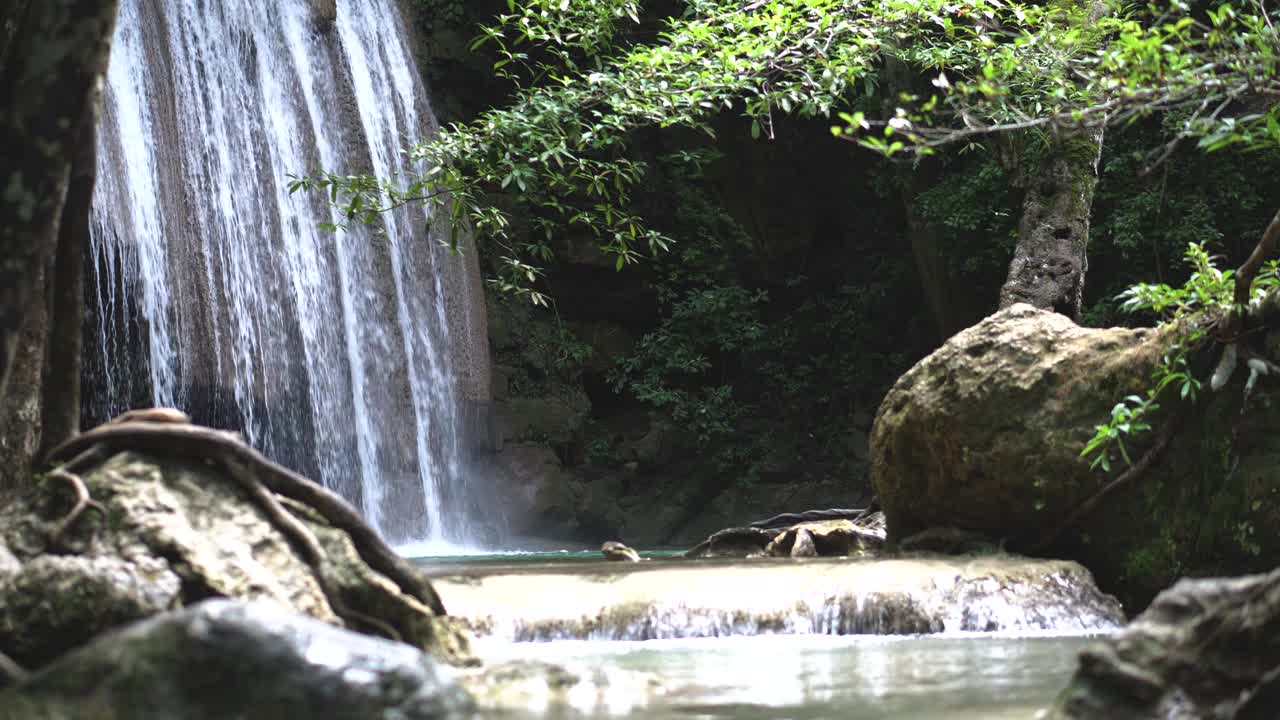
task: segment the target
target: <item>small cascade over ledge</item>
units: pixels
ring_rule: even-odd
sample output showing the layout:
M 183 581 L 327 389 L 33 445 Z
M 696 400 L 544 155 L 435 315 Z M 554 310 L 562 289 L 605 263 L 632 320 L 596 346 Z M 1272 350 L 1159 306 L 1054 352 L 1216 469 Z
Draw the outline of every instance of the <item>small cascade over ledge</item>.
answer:
M 981 556 L 925 556 L 870 560 L 853 559 L 661 560 L 630 564 L 601 562 L 519 568 L 492 565 L 432 571 L 432 583 L 451 615 L 463 619 L 478 636 L 510 641 L 675 639 L 769 634 L 884 635 L 981 632 L 1015 634 L 1043 633 L 1076 634 L 1108 632 L 1121 627 L 1125 619 L 1118 601 L 1098 589 L 1088 571 L 1077 563 L 1006 555 Z
M 477 511 L 466 485 L 466 427 L 488 402 L 487 340 L 476 254 L 452 254 L 438 241 L 444 230 L 421 205 L 386 214 L 381 224 L 332 234 L 320 226 L 338 220 L 320 196 L 287 193 L 288 174 L 326 170 L 391 177 L 412 170 L 402 148 L 437 128 L 395 0 L 219 0 L 123 0 L 108 79 L 99 144 L 99 180 L 95 197 L 86 353 L 87 386 L 101 391 L 86 399 L 88 420 L 101 421 L 131 407 L 155 405 L 181 407 L 202 423 L 239 429 L 268 455 L 344 494 L 391 542 L 475 543 Z

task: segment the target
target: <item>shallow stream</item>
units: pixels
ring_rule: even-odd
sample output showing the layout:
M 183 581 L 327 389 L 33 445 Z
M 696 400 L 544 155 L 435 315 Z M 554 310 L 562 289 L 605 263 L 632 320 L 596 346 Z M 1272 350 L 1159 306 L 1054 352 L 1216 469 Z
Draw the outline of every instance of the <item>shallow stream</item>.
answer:
M 842 718 L 849 720 L 1030 720 L 1065 684 L 1074 669 L 1076 652 L 1090 641 L 1079 636 L 1037 637 L 985 636 L 842 636 L 792 635 L 628 642 L 564 641 L 545 643 L 480 643 L 479 651 L 489 661 L 520 658 L 554 662 L 576 669 L 643 671 L 658 676 L 667 693 L 646 707 L 630 708 L 625 697 L 612 704 L 606 691 L 595 715 L 652 718 L 711 718 L 740 720 Z M 558 713 L 532 710 L 527 717 L 559 717 Z
M 644 704 L 635 704 L 644 694 L 631 689 L 586 687 L 572 703 L 590 717 L 697 718 L 736 720 L 843 718 L 849 720 L 996 720 L 1033 718 L 1038 710 L 1048 705 L 1075 669 L 1077 652 L 1092 640 L 1088 635 L 1051 633 L 947 633 L 939 635 L 908 636 L 800 634 L 716 637 L 637 641 L 571 640 L 514 643 L 492 638 L 479 640 L 476 651 L 488 663 L 527 660 L 555 663 L 583 676 L 626 678 L 625 684 L 650 675 L 658 680 L 662 690 Z M 492 570 L 495 566 L 512 565 L 512 572 L 553 565 L 566 572 L 586 571 L 600 556 L 593 552 L 544 552 L 421 558 L 417 561 L 434 574 Z M 503 717 L 538 718 L 580 717 L 584 714 L 558 706 L 540 707 L 538 697 L 531 697 L 524 712 Z M 644 553 L 658 560 L 669 558 L 672 552 Z

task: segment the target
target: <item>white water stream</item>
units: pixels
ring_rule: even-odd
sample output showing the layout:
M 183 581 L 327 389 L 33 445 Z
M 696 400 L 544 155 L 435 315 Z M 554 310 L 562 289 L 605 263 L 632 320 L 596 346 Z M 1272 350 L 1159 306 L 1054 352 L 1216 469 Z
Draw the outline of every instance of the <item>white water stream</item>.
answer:
M 320 225 L 337 219 L 320 197 L 286 192 L 287 175 L 323 169 L 393 176 L 411 170 L 401 148 L 436 127 L 395 0 L 338 0 L 335 18 L 318 17 L 312 0 L 123 0 L 109 77 L 99 151 L 99 182 L 95 199 L 89 357 L 90 387 L 105 387 L 88 412 L 99 421 L 134 406 L 179 406 L 202 422 L 238 428 L 265 453 L 345 494 L 392 542 L 464 542 L 470 539 L 454 344 L 469 327 L 476 308 L 459 308 L 473 279 L 466 261 L 439 248 L 428 214 L 416 206 L 386 215 L 381 226 L 333 234 Z

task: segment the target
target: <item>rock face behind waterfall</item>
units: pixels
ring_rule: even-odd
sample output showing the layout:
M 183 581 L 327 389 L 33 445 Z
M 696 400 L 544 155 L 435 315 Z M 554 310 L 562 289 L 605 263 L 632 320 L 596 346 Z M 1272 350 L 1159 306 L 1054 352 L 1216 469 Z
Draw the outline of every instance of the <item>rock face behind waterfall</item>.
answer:
M 338 219 L 322 193 L 289 192 L 289 175 L 327 171 L 397 177 L 426 170 L 408 160 L 405 144 L 428 136 L 437 127 L 396 0 L 164 0 L 122 0 L 105 93 L 94 204 L 85 363 L 88 419 L 101 422 L 129 408 L 150 405 L 180 407 L 205 425 L 237 428 L 269 457 L 345 495 L 383 535 L 398 543 L 429 538 L 467 541 L 475 528 L 464 464 L 490 398 L 486 320 L 477 252 L 450 253 L 439 241 L 448 238 L 445 222 L 416 203 L 381 215 L 377 227 L 357 224 L 338 234 L 321 227 Z
M 959 334 L 903 376 L 883 400 L 872 435 L 872 479 L 883 505 L 891 544 L 930 527 L 951 526 L 1006 539 L 1012 551 L 1033 546 L 1124 468 L 1121 460 L 1109 475 L 1091 469 L 1078 455 L 1117 401 L 1150 388 L 1153 368 L 1173 338 L 1171 330 L 1081 328 L 1063 316 L 1018 304 Z M 1272 491 L 1280 448 L 1280 407 L 1275 386 L 1260 382 L 1246 416 L 1240 413 L 1243 380 L 1237 380 L 1196 407 L 1181 408 L 1173 390 L 1159 400 L 1165 406 L 1152 431 L 1129 440 L 1129 451 L 1136 461 L 1176 410 L 1186 417 L 1166 451 L 1132 485 L 1108 498 L 1045 551 L 1080 559 L 1093 570 L 1101 585 L 1140 606 L 1178 577 L 1189 572 L 1221 574 L 1262 570 L 1260 559 L 1280 553 L 1280 497 Z
M 317 619 L 337 624 L 339 615 L 374 618 L 409 643 L 449 661 L 466 662 L 470 657 L 467 638 L 448 618 L 440 617 L 364 562 L 347 533 L 330 526 L 306 505 L 280 500 L 314 534 L 327 557 L 329 587 L 337 592 L 347 613 L 340 613 L 310 563 L 235 482 L 199 459 L 160 458 L 125 451 L 81 475 L 91 497 L 102 506 L 103 512 L 88 511 L 55 542 L 50 533 L 71 506 L 66 486 L 50 478 L 25 498 L 0 509 L 0 651 L 30 668 L 40 667 L 102 632 L 213 597 L 271 601 Z
M 1203 718 L 1242 720 L 1272 720 L 1280 714 L 1280 582 L 1280 572 L 1230 579 L 1183 580 L 1156 598 L 1151 607 L 1122 632 L 1081 653 L 1080 666 L 1067 689 L 1059 697 L 1050 716 L 1058 720 L 1106 718 L 1113 720 L 1196 720 Z

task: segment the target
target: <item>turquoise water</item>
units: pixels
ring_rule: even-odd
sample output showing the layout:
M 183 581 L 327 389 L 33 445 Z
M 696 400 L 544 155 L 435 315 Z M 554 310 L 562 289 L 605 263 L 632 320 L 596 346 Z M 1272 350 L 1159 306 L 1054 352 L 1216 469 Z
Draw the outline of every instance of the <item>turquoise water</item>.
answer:
M 845 720 L 1029 720 L 1050 703 L 1074 670 L 1076 653 L 1091 640 L 1080 637 L 998 637 L 973 635 L 945 637 L 885 637 L 771 636 L 635 642 L 480 643 L 480 651 L 487 660 L 526 659 L 559 663 L 579 672 L 648 672 L 660 680 L 666 693 L 642 707 L 629 707 L 627 693 L 601 693 L 594 707 L 581 708 L 578 716 L 561 710 L 519 713 L 518 718 L 574 717 L 683 718 L 741 720 L 841 718 Z
M 846 720 L 1030 720 L 1055 697 L 1075 669 L 1077 652 L 1093 640 L 1089 637 L 1047 634 L 1033 635 L 956 634 L 940 636 L 859 636 L 781 635 L 638 641 L 562 641 L 539 643 L 511 643 L 495 640 L 478 641 L 477 651 L 487 664 L 515 659 L 557 663 L 584 677 L 655 678 L 663 691 L 641 704 L 633 691 L 606 688 L 579 693 L 576 708 L 531 708 L 501 717 L 536 719 L 602 717 L 749 720 L 840 718 Z M 553 565 L 567 571 L 600 560 L 598 550 L 516 552 L 416 558 L 427 571 L 451 574 L 474 568 L 483 574 L 528 571 Z M 678 562 L 679 549 L 641 553 L 659 564 Z
M 526 566 L 599 562 L 603 559 L 598 549 L 576 550 L 516 550 L 478 554 L 465 552 L 454 555 L 433 555 L 412 557 L 412 561 L 430 572 L 435 569 L 448 570 L 470 567 L 490 567 L 503 565 Z M 685 549 L 640 550 L 641 557 L 650 560 L 670 560 L 682 558 Z

